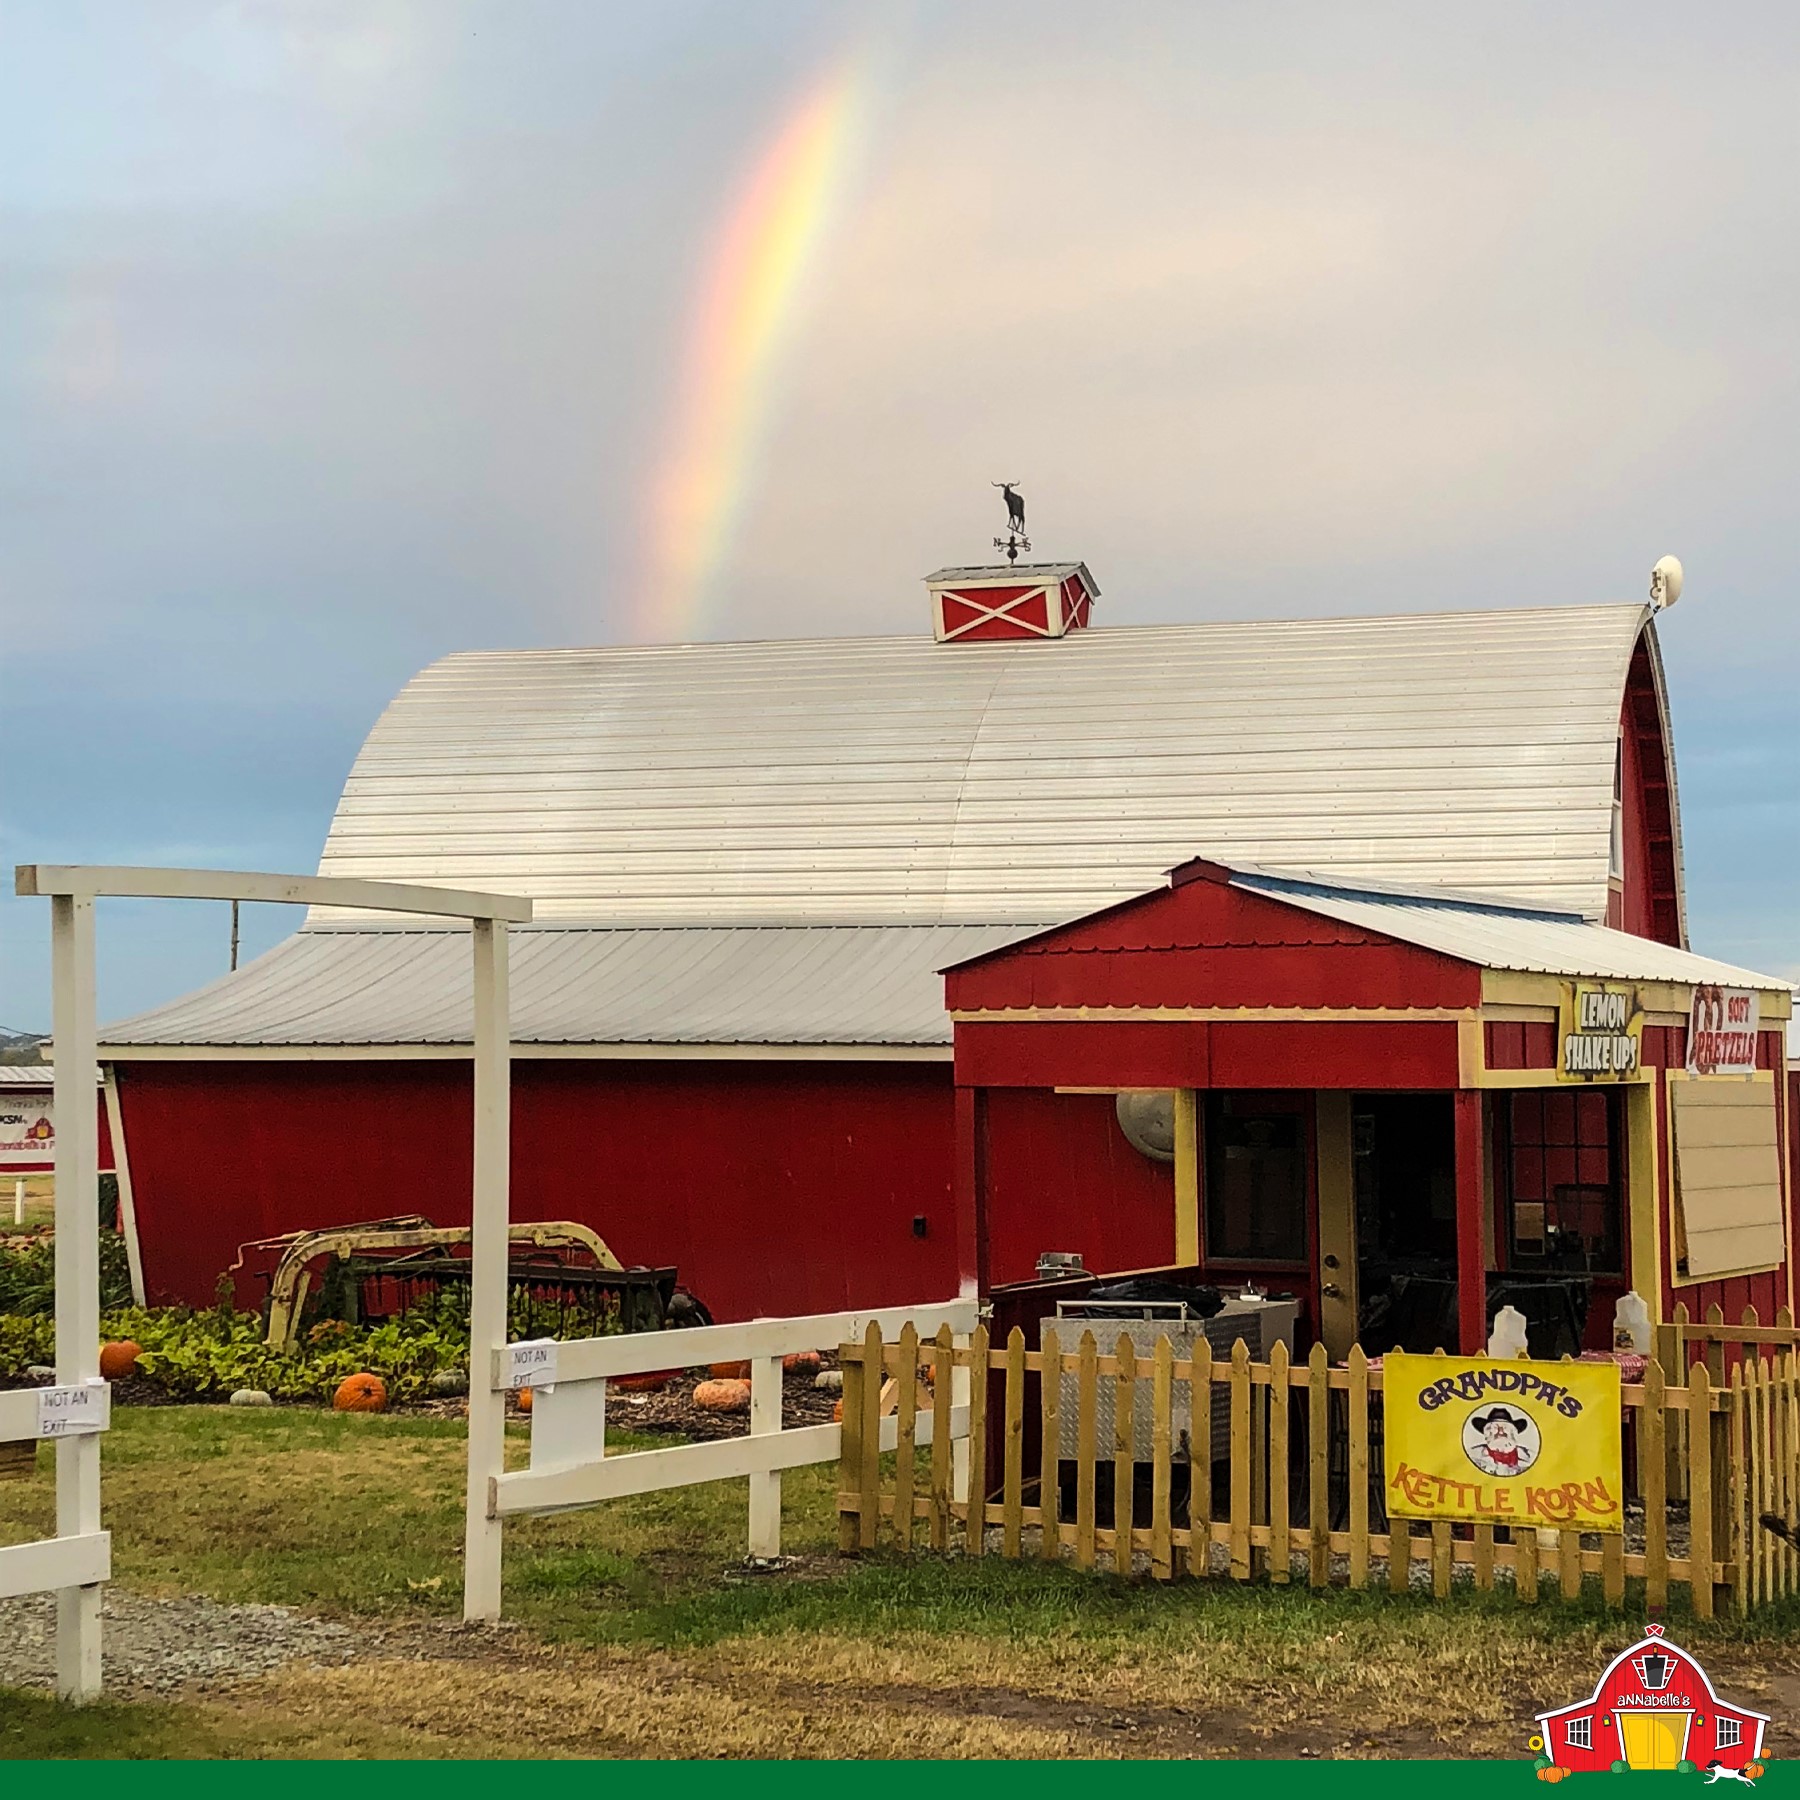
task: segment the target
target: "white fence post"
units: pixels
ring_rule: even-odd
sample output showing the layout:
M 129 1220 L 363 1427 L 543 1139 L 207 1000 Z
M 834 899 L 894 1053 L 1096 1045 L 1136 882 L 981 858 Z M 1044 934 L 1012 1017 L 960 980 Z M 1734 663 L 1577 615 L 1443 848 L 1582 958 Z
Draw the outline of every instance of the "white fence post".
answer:
M 748 1526 L 748 1551 L 752 1557 L 774 1558 L 780 1555 L 781 1509 L 781 1474 L 776 1470 L 751 1472 L 749 1479 Z M 749 1432 L 754 1436 L 782 1430 L 783 1358 L 776 1355 L 755 1357 L 751 1362 L 751 1398 Z
M 970 1501 L 971 1441 L 967 1433 L 954 1438 L 952 1454 L 952 1500 L 960 1505 Z M 962 1409 L 965 1413 L 970 1405 L 972 1389 L 971 1371 L 966 1363 L 953 1366 L 951 1381 L 951 1401 L 953 1409 Z M 969 1335 L 958 1335 L 954 1340 L 955 1349 L 967 1352 L 971 1341 Z
M 55 1324 L 57 1384 L 65 1387 L 99 1380 L 97 1067 L 93 899 L 58 893 L 51 897 L 54 1079 L 57 1130 L 55 1152 Z M 80 1703 L 97 1698 L 101 1689 L 101 1585 L 96 1584 L 58 1589 L 56 1654 L 58 1695 Z M 91 1536 L 101 1531 L 100 1435 L 86 1432 L 56 1441 L 56 1533 L 63 1538 Z
M 507 937 L 502 921 L 479 919 L 473 922 L 474 1023 L 473 1034 L 474 1160 L 471 1236 L 471 1303 L 464 1576 L 464 1618 L 469 1621 L 498 1619 L 501 1610 L 503 1523 L 492 1511 L 492 1484 L 504 1468 L 504 1393 L 495 1390 L 493 1364 L 507 1337 L 507 1281 L 509 1238 L 510 1062 Z
M 16 1227 L 21 1227 L 25 1224 L 26 1206 L 26 1193 L 27 1185 L 25 1177 L 21 1176 L 15 1179 L 13 1210 L 13 1222 Z

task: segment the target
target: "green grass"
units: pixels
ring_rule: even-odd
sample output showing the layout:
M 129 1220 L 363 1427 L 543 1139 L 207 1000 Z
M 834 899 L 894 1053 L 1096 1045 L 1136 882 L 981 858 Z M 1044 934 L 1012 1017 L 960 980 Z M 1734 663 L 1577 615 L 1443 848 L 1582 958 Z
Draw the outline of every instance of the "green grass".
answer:
M 248 1713 L 212 1701 L 70 1712 L 38 1699 L 0 1694 L 0 1755 L 167 1755 L 178 1741 L 211 1754 L 487 1754 L 578 1716 L 614 1733 L 615 1754 L 731 1754 L 753 1716 L 773 1744 L 798 1731 L 852 1754 L 889 1754 L 880 1732 L 927 1733 L 942 1753 L 1087 1755 L 1094 1708 L 1138 1708 L 1166 1754 L 1192 1754 L 1170 1719 L 1218 1718 L 1224 1739 L 1247 1720 L 1295 1720 L 1328 1745 L 1352 1716 L 1414 1755 L 1475 1729 L 1500 1753 L 1516 1754 L 1522 1707 L 1583 1693 L 1630 1626 L 1589 1596 L 1574 1604 L 1459 1592 L 1453 1599 L 1215 1582 L 1148 1583 L 1030 1562 L 885 1554 L 844 1562 L 835 1557 L 834 1469 L 819 1466 L 784 1477 L 786 1571 L 760 1574 L 745 1569 L 746 1489 L 741 1479 L 628 1500 L 507 1527 L 506 1610 L 547 1658 L 544 1718 L 526 1728 L 517 1712 L 519 1685 L 496 1671 L 476 1708 L 463 1665 L 391 1665 L 381 1707 L 359 1708 L 360 1669 L 274 1678 Z M 465 1432 L 461 1422 L 295 1409 L 120 1408 L 105 1447 L 105 1519 L 114 1536 L 115 1581 L 136 1590 L 288 1604 L 339 1616 L 428 1621 L 458 1616 Z M 1771 1611 L 1743 1624 L 1692 1621 L 1671 1608 L 1670 1625 L 1727 1684 L 1795 1663 L 1796 1613 Z M 48 1534 L 54 1497 L 46 1452 L 34 1481 L 0 1484 L 0 1543 Z M 525 1433 L 509 1429 L 508 1462 L 524 1463 Z M 614 1433 L 613 1449 L 644 1448 L 652 1440 Z M 1009 1696 L 997 1719 L 981 1696 Z
M 189 1755 L 193 1726 L 183 1709 L 172 1705 L 107 1703 L 81 1708 L 67 1707 L 45 1696 L 0 1687 L 0 1760 L 62 1758 L 163 1758 Z
M 462 1422 L 289 1407 L 262 1410 L 197 1407 L 119 1408 L 104 1450 L 105 1522 L 113 1534 L 115 1579 L 145 1592 L 201 1592 L 220 1600 L 288 1603 L 330 1613 L 392 1617 L 459 1614 L 465 1435 Z M 746 1498 L 742 1480 L 650 1495 L 556 1518 L 520 1521 L 507 1527 L 508 1614 L 524 1622 L 577 1632 L 612 1614 L 703 1592 L 744 1556 Z M 823 1552 L 835 1542 L 835 1520 L 829 1509 L 835 1471 L 820 1467 L 786 1475 L 784 1538 L 796 1554 Z M 41 1449 L 34 1481 L 0 1485 L 0 1543 L 49 1535 L 55 1511 L 49 1452 Z M 511 1427 L 508 1464 L 522 1466 L 528 1449 L 524 1428 Z M 649 1448 L 656 1440 L 613 1431 L 609 1448 Z

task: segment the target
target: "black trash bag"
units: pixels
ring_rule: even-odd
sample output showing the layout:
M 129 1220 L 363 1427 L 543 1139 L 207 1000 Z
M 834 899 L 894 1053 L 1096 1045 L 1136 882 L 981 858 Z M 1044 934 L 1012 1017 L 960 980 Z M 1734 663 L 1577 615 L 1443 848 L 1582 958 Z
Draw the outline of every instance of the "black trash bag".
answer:
M 1214 1286 L 1182 1282 L 1154 1275 L 1143 1275 L 1101 1285 L 1089 1290 L 1084 1299 L 1097 1302 L 1178 1302 L 1186 1305 L 1190 1312 L 1201 1318 L 1210 1318 L 1222 1309 L 1224 1302 L 1220 1291 Z

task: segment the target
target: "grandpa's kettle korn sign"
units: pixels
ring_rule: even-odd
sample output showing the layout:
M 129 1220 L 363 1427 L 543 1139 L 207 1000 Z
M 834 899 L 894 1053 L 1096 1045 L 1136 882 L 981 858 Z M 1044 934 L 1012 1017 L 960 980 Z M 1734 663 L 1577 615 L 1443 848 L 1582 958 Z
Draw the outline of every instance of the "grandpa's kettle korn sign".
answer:
M 1392 1515 L 1545 1528 L 1569 1527 L 1609 1532 L 1622 1530 L 1621 1378 L 1617 1364 L 1455 1358 L 1394 1353 L 1382 1359 L 1388 1510 Z

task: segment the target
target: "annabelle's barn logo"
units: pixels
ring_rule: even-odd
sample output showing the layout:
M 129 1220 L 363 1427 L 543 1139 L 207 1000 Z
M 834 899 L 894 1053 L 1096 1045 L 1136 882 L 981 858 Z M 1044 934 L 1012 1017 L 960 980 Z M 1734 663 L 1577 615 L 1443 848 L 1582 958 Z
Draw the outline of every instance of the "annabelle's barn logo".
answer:
M 1531 1743 L 1539 1751 L 1538 1778 L 1554 1782 L 1578 1772 L 1640 1770 L 1704 1771 L 1711 1783 L 1726 1779 L 1750 1783 L 1763 1772 L 1761 1747 L 1768 1716 L 1720 1701 L 1703 1669 L 1689 1654 L 1665 1640 L 1661 1625 L 1650 1625 L 1645 1638 L 1619 1654 L 1607 1668 L 1590 1699 L 1539 1716 L 1540 1733 Z

